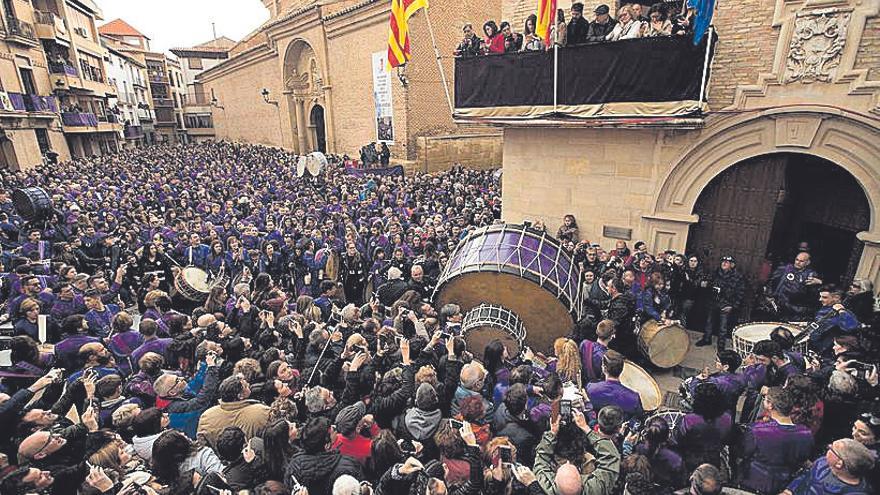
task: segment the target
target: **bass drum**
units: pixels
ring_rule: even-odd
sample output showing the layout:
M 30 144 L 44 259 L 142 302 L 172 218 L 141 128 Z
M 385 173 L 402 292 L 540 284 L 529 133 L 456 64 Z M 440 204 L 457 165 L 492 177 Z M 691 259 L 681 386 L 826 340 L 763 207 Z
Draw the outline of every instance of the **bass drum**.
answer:
M 775 328 L 780 327 L 788 329 L 795 338 L 805 329 L 799 326 L 785 323 L 773 322 L 753 322 L 739 325 L 732 331 L 733 349 L 744 359 L 751 354 L 755 344 L 760 341 L 770 339 L 770 335 Z M 795 344 L 792 350 L 805 355 L 807 351 L 809 342 L 808 340 L 804 340 Z
M 555 338 L 565 335 L 582 316 L 582 296 L 580 284 L 580 271 L 556 239 L 546 233 L 523 225 L 511 224 L 494 224 L 473 231 L 459 243 L 440 276 L 433 297 L 437 308 L 451 302 L 460 305 L 464 314 L 483 303 L 506 308 L 518 317 L 528 331 L 529 345 L 538 352 L 549 351 Z
M 462 321 L 462 336 L 466 343 L 469 351 L 478 359 L 482 360 L 485 346 L 494 340 L 499 340 L 506 346 L 509 357 L 513 359 L 518 356 L 523 346 L 526 334 L 523 324 L 516 314 L 505 308 L 499 306 L 483 304 L 468 312 Z
M 642 326 L 638 335 L 638 344 L 641 351 L 650 361 L 654 365 L 661 368 L 671 368 L 681 363 L 685 358 L 689 350 L 690 342 L 686 329 L 677 324 L 664 326 L 656 320 L 648 320 Z
M 175 287 L 180 295 L 186 299 L 195 302 L 204 302 L 208 297 L 211 287 L 208 281 L 208 273 L 201 269 L 196 267 L 190 266 L 181 269 L 175 280 Z
M 637 392 L 641 399 L 643 409 L 647 412 L 656 411 L 662 404 L 662 394 L 658 384 L 647 371 L 638 365 L 628 360 L 624 362 L 624 367 L 620 377 L 621 384 Z
M 310 175 L 317 178 L 328 165 L 328 161 L 326 157 L 323 153 L 316 151 L 307 155 L 306 168 Z
M 297 177 L 301 178 L 305 175 L 307 167 L 306 168 L 307 160 L 307 156 L 299 156 L 296 161 L 296 173 Z
M 12 193 L 12 201 L 16 212 L 20 217 L 26 221 L 35 221 L 46 220 L 52 217 L 54 210 L 52 199 L 44 189 L 37 187 L 27 187 L 29 188 L 14 189 Z

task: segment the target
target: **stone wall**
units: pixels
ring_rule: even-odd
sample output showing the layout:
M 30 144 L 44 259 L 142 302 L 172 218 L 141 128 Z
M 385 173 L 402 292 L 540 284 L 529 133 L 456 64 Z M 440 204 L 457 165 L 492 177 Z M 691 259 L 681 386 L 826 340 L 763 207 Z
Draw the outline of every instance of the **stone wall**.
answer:
M 279 125 L 279 113 L 287 110 L 283 105 L 278 107 L 264 102 L 260 94 L 261 88 L 265 87 L 270 90 L 272 100 L 279 100 L 282 95 L 281 76 L 278 72 L 278 65 L 275 59 L 266 59 L 229 73 L 221 79 L 207 83 L 205 91 L 208 95 L 213 90 L 221 108 L 213 108 L 213 119 L 217 139 L 249 142 L 277 146 L 281 144 L 281 133 Z
M 415 162 L 416 169 L 425 172 L 431 173 L 448 169 L 458 164 L 474 169 L 487 169 L 500 168 L 502 164 L 503 148 L 502 132 L 479 134 L 418 137 L 417 142 L 417 158 Z

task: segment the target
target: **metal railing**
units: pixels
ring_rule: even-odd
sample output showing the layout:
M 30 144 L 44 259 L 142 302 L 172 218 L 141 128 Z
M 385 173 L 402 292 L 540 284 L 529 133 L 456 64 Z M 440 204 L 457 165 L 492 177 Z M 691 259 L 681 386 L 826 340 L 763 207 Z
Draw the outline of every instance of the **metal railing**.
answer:
M 155 98 L 154 96 L 153 100 L 155 107 L 159 108 L 160 107 L 169 108 L 173 107 L 173 100 L 169 98 Z
M 52 12 L 35 10 L 34 13 L 35 24 L 49 25 L 54 27 L 56 31 L 66 35 L 67 31 L 64 19 Z
M 17 36 L 34 41 L 38 41 L 36 35 L 33 25 L 14 17 L 7 15 L 6 19 L 8 35 Z
M 74 66 L 64 62 L 48 62 L 50 73 L 55 74 L 65 74 L 74 77 L 78 77 L 78 69 Z

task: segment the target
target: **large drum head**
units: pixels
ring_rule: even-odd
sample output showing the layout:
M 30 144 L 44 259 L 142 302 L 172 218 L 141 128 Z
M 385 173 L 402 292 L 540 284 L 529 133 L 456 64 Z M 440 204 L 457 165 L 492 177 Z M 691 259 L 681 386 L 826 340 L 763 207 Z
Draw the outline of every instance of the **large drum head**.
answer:
M 311 176 L 317 177 L 321 173 L 324 168 L 328 166 L 328 161 L 323 153 L 315 151 L 309 154 L 306 164 L 306 167 Z
M 640 330 L 639 339 L 639 345 L 643 352 L 655 366 L 662 368 L 670 368 L 679 364 L 685 359 L 689 350 L 690 341 L 686 329 L 676 324 L 664 326 L 653 320 L 649 320 Z
M 210 286 L 207 280 L 208 276 L 207 272 L 195 267 L 184 268 L 181 275 L 188 285 L 199 292 L 209 292 Z
M 42 188 L 36 187 L 27 187 L 29 188 L 14 189 L 12 193 L 12 200 L 17 214 L 23 219 L 27 221 L 37 221 L 49 219 L 53 213 L 53 204 L 50 196 Z
M 451 303 L 459 304 L 465 313 L 483 303 L 501 306 L 508 309 L 518 316 L 528 331 L 528 344 L 537 351 L 548 353 L 555 339 L 568 333 L 581 312 L 580 274 L 570 257 L 562 251 L 558 241 L 543 233 L 518 225 L 506 224 L 489 226 L 472 233 L 460 243 L 440 277 L 433 297 L 438 307 Z
M 653 411 L 658 409 L 662 403 L 662 395 L 659 387 L 656 381 L 652 378 L 650 374 L 638 365 L 629 361 L 625 361 L 623 371 L 620 377 L 621 384 L 635 391 L 640 395 L 643 409 L 646 411 Z
M 735 327 L 732 333 L 734 350 L 744 358 L 751 354 L 753 347 L 757 342 L 770 339 L 770 335 L 773 330 L 778 327 L 783 327 L 788 329 L 795 338 L 804 330 L 799 326 L 778 322 L 753 322 L 742 324 Z M 808 341 L 804 340 L 795 346 L 795 350 L 802 352 L 806 352 Z
M 487 344 L 494 340 L 499 340 L 504 344 L 510 357 L 514 359 L 519 353 L 526 333 L 522 323 L 516 315 L 506 308 L 492 305 L 481 305 L 468 312 L 462 322 L 462 335 L 468 346 L 468 350 L 478 358 L 482 360 L 484 350 Z

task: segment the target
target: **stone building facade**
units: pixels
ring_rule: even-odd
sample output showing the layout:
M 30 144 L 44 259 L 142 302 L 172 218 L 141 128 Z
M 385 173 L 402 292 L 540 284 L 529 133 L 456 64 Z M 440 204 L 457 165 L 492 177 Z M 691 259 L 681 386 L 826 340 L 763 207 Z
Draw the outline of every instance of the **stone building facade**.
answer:
M 228 61 L 199 75 L 206 93 L 217 98 L 212 117 L 217 138 L 263 143 L 305 152 L 320 149 L 356 157 L 361 146 L 378 140 L 373 90 L 373 53 L 386 53 L 390 2 L 377 0 L 345 1 L 324 5 L 312 0 L 264 0 L 272 18 L 231 49 Z M 498 166 L 501 161 L 501 133 L 498 129 L 482 125 L 456 125 L 452 120 L 434 54 L 424 11 L 420 11 L 409 21 L 413 58 L 403 71 L 390 73 L 394 139 L 389 145 L 394 160 L 405 162 L 420 170 L 440 168 L 459 162 L 474 166 Z M 429 12 L 442 57 L 441 61 L 452 92 L 453 60 L 451 55 L 460 38 L 462 25 L 466 22 L 481 23 L 500 14 L 501 0 L 460 4 L 449 2 L 433 2 Z
M 737 2 L 718 2 L 714 22 L 719 37 L 708 90 L 709 111 L 694 125 L 595 125 L 588 121 L 562 126 L 545 123 L 512 125 L 504 127 L 504 217 L 506 221 L 543 220 L 554 233 L 565 214 L 575 214 L 583 237 L 609 247 L 617 240 L 646 241 L 652 253 L 666 249 L 703 255 L 714 269 L 720 254 L 736 254 L 747 277 L 755 280 L 767 258 L 787 259 L 793 247 L 784 241 L 810 240 L 816 258 L 824 257 L 825 269 L 835 274 L 828 282 L 860 275 L 880 284 L 880 147 L 880 0 L 744 0 Z M 509 0 L 503 5 L 503 15 L 517 26 L 532 10 L 530 0 Z M 594 6 L 603 2 L 587 1 L 585 11 L 589 19 Z M 798 180 L 798 174 L 808 174 L 812 181 Z

